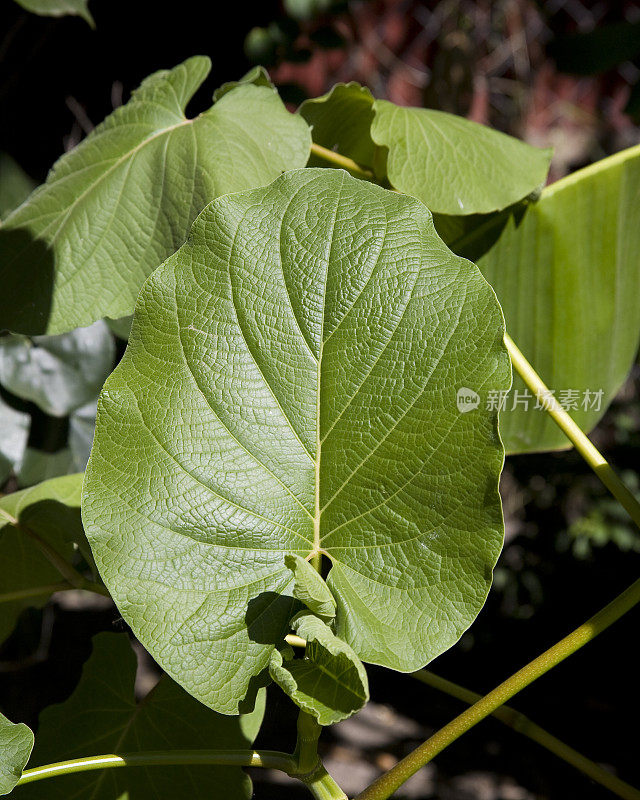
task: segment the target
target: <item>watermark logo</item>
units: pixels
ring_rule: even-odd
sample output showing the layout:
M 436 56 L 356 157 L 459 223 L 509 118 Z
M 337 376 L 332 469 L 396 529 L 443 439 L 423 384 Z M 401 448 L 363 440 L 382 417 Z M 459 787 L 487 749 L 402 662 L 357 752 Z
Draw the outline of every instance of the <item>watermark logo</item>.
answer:
M 478 393 L 471 389 L 466 387 L 460 387 L 457 392 L 457 408 L 460 413 L 466 413 L 478 408 L 480 404 L 480 397 Z
M 458 411 L 463 414 L 476 409 L 482 404 L 487 411 L 514 411 L 519 408 L 525 411 L 534 410 L 549 410 L 560 407 L 566 411 L 592 411 L 601 412 L 605 393 L 603 389 L 563 389 L 556 394 L 555 390 L 548 390 L 533 395 L 528 389 L 520 390 L 516 389 L 506 390 L 489 390 L 483 398 L 475 391 L 467 387 L 461 387 L 457 390 L 456 401 Z

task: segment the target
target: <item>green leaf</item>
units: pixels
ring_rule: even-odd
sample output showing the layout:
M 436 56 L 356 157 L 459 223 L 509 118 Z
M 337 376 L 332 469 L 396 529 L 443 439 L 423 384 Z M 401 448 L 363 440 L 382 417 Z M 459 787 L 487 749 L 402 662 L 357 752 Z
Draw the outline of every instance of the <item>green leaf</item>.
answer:
M 209 59 L 196 56 L 170 71 L 160 71 L 145 80 L 126 105 L 116 110 L 76 148 L 58 160 L 45 183 L 0 228 L 0 328 L 28 334 L 64 332 L 107 316 L 116 319 L 131 313 L 142 282 L 157 265 L 182 244 L 197 213 L 215 196 L 268 183 L 285 169 L 307 163 L 311 136 L 303 120 L 287 111 L 274 91 L 263 86 L 243 85 L 230 91 L 211 108 L 193 119 L 186 119 L 183 109 L 210 71 Z
M 6 153 L 0 151 L 0 221 L 4 218 L 8 213 L 18 207 L 28 196 L 35 186 L 35 182 L 25 173 L 13 158 Z
M 297 555 L 285 555 L 285 565 L 293 572 L 295 580 L 293 590 L 293 596 L 301 602 L 316 615 L 325 621 L 329 621 L 336 617 L 336 602 L 323 579 L 309 562 Z
M 27 10 L 38 15 L 58 17 L 72 15 L 81 16 L 92 28 L 96 26 L 88 8 L 88 0 L 16 0 L 17 3 Z
M 34 735 L 27 725 L 22 723 L 14 724 L 0 713 L 0 795 L 10 794 L 18 782 L 29 759 L 34 743 Z
M 56 336 L 36 336 L 31 339 L 17 334 L 0 338 L 0 381 L 6 389 L 24 400 L 35 402 L 45 413 L 54 416 L 65 416 L 96 397 L 114 364 L 115 345 L 107 324 L 100 320 L 90 326 Z
M 243 85 L 251 85 L 268 87 L 275 91 L 275 88 L 270 78 L 267 70 L 262 66 L 257 65 L 250 69 L 243 77 L 236 81 L 231 81 L 223 84 L 215 90 L 213 97 L 214 102 L 216 102 L 233 89 Z
M 385 100 L 375 100 L 367 88 L 352 82 L 337 85 L 327 94 L 304 102 L 298 111 L 311 127 L 314 142 L 351 158 L 363 166 L 373 169 L 379 178 L 387 177 L 395 189 L 422 200 L 433 213 L 455 215 L 486 213 L 505 208 L 539 189 L 545 182 L 552 151 L 534 148 L 512 137 L 452 114 L 429 109 L 399 107 Z M 321 164 L 312 157 L 310 164 Z
M 264 696 L 260 697 L 255 710 L 238 718 L 221 717 L 197 702 L 166 676 L 141 700 L 137 701 L 134 693 L 136 658 L 125 634 L 102 633 L 93 638 L 93 653 L 84 668 L 81 681 L 74 693 L 65 703 L 46 709 L 41 715 L 32 762 L 36 765 L 94 755 L 178 749 L 234 749 L 250 747 L 259 730 L 264 710 Z M 59 777 L 47 783 L 46 800 L 68 800 L 73 797 L 95 800 L 132 800 L 136 798 L 208 800 L 215 798 L 234 800 L 250 799 L 252 793 L 250 778 L 238 767 L 155 767 L 94 771 Z M 18 789 L 16 798 L 43 800 L 43 789 L 34 782 Z
M 39 607 L 45 604 L 51 594 L 64 580 L 60 573 L 49 561 L 25 528 L 33 532 L 70 563 L 74 558 L 74 543 L 82 543 L 84 538 L 80 515 L 80 498 L 83 475 L 79 474 L 52 479 L 33 487 L 0 498 L 0 626 L 0 643 L 11 633 L 22 610 L 28 607 Z
M 594 164 L 545 188 L 539 201 L 489 221 L 450 246 L 476 261 L 495 290 L 504 312 L 509 333 L 550 389 L 584 431 L 594 428 L 627 376 L 635 358 L 640 337 L 640 318 L 637 300 L 640 295 L 640 227 L 637 223 L 637 210 L 640 206 L 640 145 Z M 507 450 L 514 453 L 552 450 L 569 446 L 567 439 L 543 410 L 535 408 L 535 400 L 526 399 L 524 384 L 517 377 L 500 419 L 500 428 Z
M 367 674 L 361 661 L 347 644 L 336 637 L 326 623 L 312 614 L 304 612 L 295 617 L 292 624 L 294 631 L 308 642 L 302 659 L 284 658 L 280 650 L 274 650 L 269 666 L 271 677 L 291 698 L 298 706 L 315 717 L 321 725 L 326 726 L 334 724 L 352 715 L 362 708 L 369 701 L 369 692 Z
M 452 645 L 475 618 L 484 601 L 502 541 L 502 520 L 497 485 L 503 457 L 495 412 L 458 413 L 456 398 L 458 387 L 506 389 L 511 381 L 501 313 L 494 294 L 474 265 L 453 255 L 436 235 L 429 211 L 419 202 L 331 169 L 307 169 L 285 173 L 269 187 L 219 198 L 201 213 L 186 244 L 148 279 L 138 300 L 128 351 L 103 388 L 83 499 L 83 519 L 98 567 L 125 618 L 162 667 L 199 699 L 222 713 L 232 713 L 287 632 L 292 612 L 292 574 L 283 561 L 287 553 L 306 557 L 320 548 L 332 563 L 327 583 L 337 602 L 336 632 L 363 660 L 405 671 L 415 670 Z
M 376 100 L 374 106 L 375 117 L 372 124 L 371 135 L 375 143 L 388 148 L 387 173 L 391 184 L 398 190 L 420 199 L 435 213 L 457 215 L 486 213 L 507 207 L 539 189 L 545 183 L 552 150 L 542 150 L 487 127 L 452 114 L 431 109 L 403 108 L 383 100 Z
M 353 159 L 361 165 L 372 168 L 376 162 L 376 146 L 371 137 L 370 129 L 374 117 L 373 108 L 374 99 L 369 89 L 355 82 L 336 84 L 326 95 L 303 102 L 298 112 L 311 127 L 312 138 L 315 143 Z M 318 165 L 325 166 L 318 161 Z

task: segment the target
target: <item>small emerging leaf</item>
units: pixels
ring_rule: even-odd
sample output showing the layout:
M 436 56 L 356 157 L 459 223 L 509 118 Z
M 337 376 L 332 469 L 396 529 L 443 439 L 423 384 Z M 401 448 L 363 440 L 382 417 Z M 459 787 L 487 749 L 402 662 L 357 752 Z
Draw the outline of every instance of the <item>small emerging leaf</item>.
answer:
M 305 604 L 311 612 L 327 622 L 334 618 L 336 614 L 336 602 L 324 580 L 308 561 L 295 554 L 285 555 L 285 564 L 293 572 L 295 581 L 293 591 L 293 596 Z
M 34 735 L 28 726 L 22 723 L 14 724 L 0 713 L 0 795 L 9 795 L 17 784 L 28 761 L 34 744 Z
M 239 86 L 246 85 L 264 86 L 276 90 L 266 69 L 261 66 L 256 66 L 251 69 L 242 77 L 238 80 L 224 83 L 214 91 L 213 98 L 214 102 L 220 100 L 225 94 Z
M 354 714 L 364 706 L 370 697 L 366 671 L 361 661 L 347 644 L 336 637 L 326 623 L 311 613 L 302 612 L 294 618 L 292 625 L 295 632 L 307 642 L 303 659 L 284 659 L 281 652 L 275 649 L 270 662 L 270 673 L 273 679 L 291 698 L 301 708 L 314 716 L 321 725 L 331 725 Z

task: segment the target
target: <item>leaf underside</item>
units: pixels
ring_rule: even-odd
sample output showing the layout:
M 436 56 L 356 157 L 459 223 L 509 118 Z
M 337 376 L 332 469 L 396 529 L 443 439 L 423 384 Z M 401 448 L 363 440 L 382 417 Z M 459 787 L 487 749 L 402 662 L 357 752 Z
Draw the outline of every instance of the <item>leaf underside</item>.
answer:
M 364 166 L 371 167 L 380 178 L 387 178 L 394 188 L 419 199 L 434 213 L 461 216 L 487 213 L 505 208 L 538 191 L 545 182 L 552 152 L 533 147 L 515 138 L 459 116 L 437 110 L 398 106 L 388 101 L 375 100 L 368 89 L 353 82 L 335 85 L 327 95 L 305 101 L 298 111 L 310 125 L 314 142 L 351 158 Z
M 160 71 L 147 78 L 126 105 L 116 110 L 78 146 L 58 160 L 45 183 L 7 219 L 0 231 L 0 328 L 28 334 L 59 333 L 89 324 L 102 317 L 119 318 L 131 313 L 142 282 L 157 265 L 182 244 L 195 217 L 208 201 L 219 195 L 269 183 L 285 169 L 306 164 L 311 136 L 304 120 L 288 112 L 272 88 L 246 84 L 230 90 L 208 110 L 191 120 L 185 116 L 184 109 L 209 72 L 210 59 L 196 56 L 169 71 Z
M 435 233 L 430 213 L 420 202 L 355 179 L 338 170 L 308 169 L 284 174 L 268 187 L 217 199 L 197 219 L 187 243 L 146 281 L 137 304 L 128 352 L 105 386 L 99 406 L 96 436 L 83 491 L 83 518 L 99 569 L 127 622 L 161 665 L 190 692 L 217 711 L 233 714 L 282 641 L 298 603 L 291 597 L 294 577 L 283 561 L 288 553 L 305 558 L 320 547 L 332 564 L 327 583 L 337 602 L 336 632 L 362 660 L 405 671 L 417 669 L 453 644 L 474 619 L 485 599 L 503 535 L 497 484 L 503 457 L 495 412 L 458 413 L 455 396 L 459 387 L 505 389 L 511 380 L 500 307 L 475 266 L 451 253 Z

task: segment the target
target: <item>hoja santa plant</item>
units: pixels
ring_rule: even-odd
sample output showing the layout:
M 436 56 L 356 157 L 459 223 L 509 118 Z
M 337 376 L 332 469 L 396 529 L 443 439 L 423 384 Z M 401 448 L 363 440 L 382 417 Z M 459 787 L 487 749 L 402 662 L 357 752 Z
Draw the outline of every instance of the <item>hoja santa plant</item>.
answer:
M 0 499 L 1 631 L 8 636 L 24 607 L 44 604 L 52 593 L 77 587 L 111 596 L 135 635 L 167 674 L 144 700 L 133 696 L 135 666 L 126 636 L 101 635 L 72 698 L 43 712 L 35 739 L 28 728 L 0 717 L 0 792 L 18 797 L 250 797 L 251 785 L 241 767 L 272 767 L 302 780 L 316 798 L 345 798 L 318 758 L 320 730 L 358 712 L 369 699 L 366 664 L 409 673 L 474 704 L 359 795 L 360 800 L 382 800 L 465 731 L 493 712 L 623 798 L 640 798 L 638 791 L 504 705 L 508 699 L 594 637 L 640 600 L 640 583 L 483 698 L 421 669 L 456 642 L 473 622 L 486 598 L 503 537 L 498 481 L 505 453 L 576 447 L 639 525 L 640 506 L 580 429 L 592 429 L 629 370 L 637 349 L 640 324 L 634 302 L 640 283 L 639 244 L 640 149 L 630 149 L 543 189 L 550 154 L 484 127 L 434 110 L 397 108 L 354 83 L 343 85 L 289 113 L 261 69 L 215 91 L 213 106 L 189 120 L 183 109 L 208 72 L 207 59 L 196 58 L 146 79 L 130 100 L 56 164 L 47 180 L 0 227 L 0 271 L 7 290 L 0 299 L 0 326 L 13 334 L 7 373 L 28 397 L 46 396 L 36 358 L 15 362 L 16 336 L 47 340 L 103 319 L 129 341 L 125 355 L 102 388 L 93 448 L 86 474 L 63 475 Z M 252 749 L 264 710 L 264 686 L 273 681 L 299 708 L 297 748 L 291 754 Z M 514 366 L 514 393 L 535 399 L 540 411 L 507 401 Z M 564 397 L 596 390 L 600 401 L 568 406 Z

